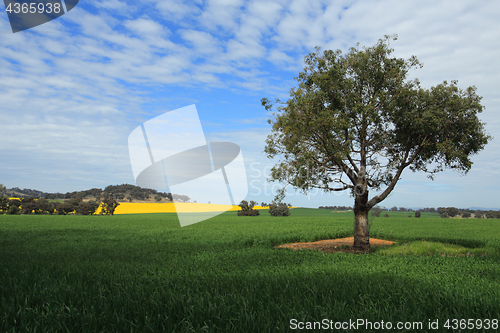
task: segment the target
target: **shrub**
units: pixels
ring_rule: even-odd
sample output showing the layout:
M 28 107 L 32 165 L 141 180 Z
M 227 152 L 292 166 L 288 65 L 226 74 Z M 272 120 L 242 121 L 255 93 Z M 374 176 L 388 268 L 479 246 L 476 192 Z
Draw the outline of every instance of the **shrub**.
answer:
M 67 202 L 63 202 L 65 203 L 57 203 L 55 208 L 57 212 L 58 215 L 65 215 L 74 211 L 75 209 L 75 207 L 71 204 Z
M 484 214 L 482 211 L 478 210 L 474 212 L 474 217 L 477 218 L 483 218 Z
M 82 215 L 93 215 L 99 206 L 99 203 L 96 202 L 91 200 L 85 203 L 83 202 L 75 209 L 76 213 Z
M 384 217 L 389 217 L 389 214 L 386 212 L 384 215 Z
M 7 212 L 9 205 L 9 198 L 5 196 L 0 196 L 0 213 L 4 213 Z
M 245 210 L 247 211 L 241 210 L 237 212 L 237 216 L 259 216 L 260 214 L 259 210 L 255 210 L 254 209 L 250 210 Z
M 19 207 L 15 205 L 10 205 L 7 211 L 7 214 L 15 215 L 20 213 L 20 211 L 21 211 Z
M 11 199 L 8 201 L 8 208 L 6 212 L 8 214 L 19 214 L 21 211 L 20 207 L 21 205 L 21 200 Z
M 371 215 L 375 217 L 379 217 L 381 213 L 381 210 L 377 208 L 376 208 L 372 210 Z
M 241 210 L 237 212 L 237 216 L 259 216 L 260 214 L 261 213 L 257 210 L 254 210 L 253 208 L 257 203 L 254 201 L 247 202 L 246 200 L 242 200 L 239 205 L 241 208 Z
M 462 218 L 469 218 L 471 217 L 471 213 L 469 212 L 463 211 L 465 212 L 461 212 Z
M 415 213 L 415 217 L 418 218 L 420 218 L 421 214 L 421 212 L 420 211 L 416 211 Z
M 443 212 L 441 215 L 441 218 L 448 218 L 449 216 L 447 212 Z
M 35 202 L 34 213 L 39 215 L 42 214 L 48 214 L 52 215 L 54 213 L 55 209 L 55 204 L 50 202 L 46 199 L 44 198 L 40 198 Z
M 113 196 L 114 195 L 111 195 L 102 200 L 102 210 L 100 213 L 100 214 L 105 215 L 114 215 L 114 210 L 115 212 L 116 207 L 120 205 Z
M 36 204 L 33 202 L 27 202 L 22 204 L 21 209 L 23 214 L 30 214 L 35 210 Z
M 274 203 L 269 206 L 269 212 L 271 216 L 289 216 L 290 214 L 288 206 L 284 203 L 277 203 L 279 204 Z

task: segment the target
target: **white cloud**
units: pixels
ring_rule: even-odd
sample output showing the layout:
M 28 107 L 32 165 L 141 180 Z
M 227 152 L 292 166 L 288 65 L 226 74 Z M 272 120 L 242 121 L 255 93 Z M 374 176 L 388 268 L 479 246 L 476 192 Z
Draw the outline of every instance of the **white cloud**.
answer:
M 200 14 L 200 23 L 210 30 L 216 30 L 221 28 L 228 32 L 235 29 L 238 25 L 238 20 L 241 13 L 241 9 L 244 4 L 243 0 L 208 0 L 203 12 Z
M 169 32 L 169 30 L 158 23 L 152 20 L 141 18 L 138 19 L 125 21 L 124 24 L 129 30 L 139 36 L 143 37 L 149 35 L 153 37 L 157 37 L 164 34 Z
M 160 12 L 164 16 L 174 21 L 179 21 L 183 20 L 186 16 L 190 16 L 200 11 L 197 5 L 202 1 L 193 1 L 171 0 L 161 0 L 156 2 L 156 7 Z
M 98 8 L 103 9 L 104 9 L 115 12 L 125 13 L 129 12 L 129 8 L 125 2 L 117 0 L 104 0 L 102 1 L 98 1 L 93 4 Z
M 207 55 L 214 54 L 221 51 L 221 41 L 217 39 L 207 32 L 189 29 L 184 30 L 180 30 L 179 33 L 182 37 L 191 44 L 196 57 L 200 57 L 203 55 Z

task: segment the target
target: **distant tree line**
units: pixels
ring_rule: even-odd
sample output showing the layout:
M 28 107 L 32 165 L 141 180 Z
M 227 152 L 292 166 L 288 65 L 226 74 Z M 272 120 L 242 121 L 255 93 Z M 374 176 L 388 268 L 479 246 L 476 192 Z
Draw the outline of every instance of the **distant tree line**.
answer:
M 277 205 L 276 203 L 268 203 L 262 202 L 261 205 L 261 207 L 269 207 L 269 208 L 273 205 Z M 292 204 L 291 203 L 285 204 L 287 203 L 278 203 L 278 205 L 283 205 L 287 206 L 288 207 L 292 207 Z
M 274 202 L 269 204 L 263 202 L 260 207 L 269 207 L 269 213 L 272 216 L 290 216 L 290 211 L 289 207 L 292 207 L 292 204 L 287 204 L 283 202 L 277 202 L 279 203 Z M 242 209 L 238 211 L 237 216 L 259 216 L 260 212 L 256 209 L 253 208 L 258 204 L 253 200 L 249 202 L 243 199 L 238 206 Z
M 0 193 L 1 195 L 5 195 L 11 197 L 28 197 L 26 196 L 38 198 L 45 197 L 46 193 L 41 191 L 29 189 L 20 189 L 19 187 L 15 187 L 10 189 L 5 188 L 2 184 L 2 187 L 0 187 Z
M 154 197 L 155 201 L 161 201 L 162 197 L 170 201 L 173 201 L 173 197 L 171 193 L 161 192 L 156 191 L 158 190 L 143 188 L 137 186 L 129 184 L 123 184 L 121 185 L 110 185 L 106 187 L 103 191 L 103 195 L 113 195 L 116 199 L 120 200 L 124 200 L 127 195 L 129 201 L 131 202 L 134 200 L 147 200 L 151 197 Z
M 85 202 L 78 198 L 74 198 L 62 201 L 50 201 L 44 198 L 28 197 L 20 198 L 9 198 L 3 195 L 0 199 L 0 214 L 25 214 L 48 215 L 65 215 L 70 214 L 89 215 L 93 215 L 100 206 L 102 208 L 100 214 L 105 215 L 113 215 L 116 208 L 119 204 L 112 196 L 108 196 L 99 202 L 93 200 Z
M 396 212 L 400 211 L 398 212 L 413 212 L 413 209 L 410 208 L 400 207 L 399 208 L 395 206 L 388 210 L 388 211 Z M 387 210 L 388 209 L 385 209 L 383 210 Z
M 268 213 L 269 212 L 271 216 L 290 216 L 289 207 L 293 207 L 291 204 L 281 203 L 282 202 L 277 203 L 273 202 L 274 203 L 269 204 L 262 202 L 260 207 L 269 207 Z M 259 216 L 260 214 L 259 210 L 254 209 L 258 202 L 253 201 L 247 202 L 246 200 L 242 200 L 239 205 L 242 208 L 237 213 L 238 216 Z
M 437 207 L 437 213 L 443 218 L 452 218 L 456 216 L 459 216 L 463 218 L 471 218 L 473 213 L 475 218 L 482 218 L 491 219 L 495 218 L 500 219 L 500 211 L 488 210 L 489 211 L 480 210 L 464 209 L 460 209 L 453 207 Z
M 485 218 L 489 219 L 496 218 L 500 219 L 500 211 L 488 210 L 459 209 L 455 207 L 451 207 L 425 208 L 414 210 L 410 208 L 400 207 L 399 208 L 395 206 L 389 209 L 382 207 L 375 206 L 371 211 L 371 215 L 377 217 L 384 211 L 389 212 L 414 212 L 414 214 L 407 215 L 410 217 L 414 215 L 416 217 L 420 217 L 423 212 L 433 213 L 437 213 L 443 218 L 450 218 L 454 217 L 459 216 L 463 218 Z M 319 209 L 340 210 L 351 210 L 351 207 L 341 206 L 320 206 Z M 387 217 L 388 216 L 387 212 L 384 216 Z

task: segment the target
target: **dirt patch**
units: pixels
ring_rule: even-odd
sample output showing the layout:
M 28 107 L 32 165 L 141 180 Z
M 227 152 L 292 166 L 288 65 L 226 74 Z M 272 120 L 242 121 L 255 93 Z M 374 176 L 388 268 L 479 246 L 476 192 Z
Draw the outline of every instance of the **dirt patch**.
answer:
M 363 253 L 352 248 L 354 240 L 354 237 L 347 237 L 338 239 L 324 240 L 313 242 L 294 243 L 284 244 L 278 246 L 275 248 L 286 248 L 295 250 L 306 249 L 316 249 L 319 251 L 331 253 L 340 252 L 359 253 Z M 393 244 L 396 242 L 379 239 L 370 238 L 370 247 L 383 246 L 388 246 Z

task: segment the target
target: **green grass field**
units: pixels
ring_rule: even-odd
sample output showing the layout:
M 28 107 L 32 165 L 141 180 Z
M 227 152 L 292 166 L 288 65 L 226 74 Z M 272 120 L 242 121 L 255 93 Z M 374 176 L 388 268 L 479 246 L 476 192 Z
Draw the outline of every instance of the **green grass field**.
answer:
M 373 254 L 361 255 L 344 253 L 328 254 L 312 250 L 298 251 L 272 248 L 278 244 L 352 236 L 353 213 L 332 213 L 328 210 L 293 209 L 290 218 L 270 217 L 265 210 L 260 217 L 237 217 L 235 212 L 228 212 L 209 220 L 181 228 L 175 214 L 157 214 L 102 216 L 0 216 L 0 332 L 293 332 L 291 322 L 320 322 L 325 319 L 335 322 L 363 319 L 374 322 L 423 322 L 423 330 L 408 329 L 407 331 L 427 331 L 428 322 L 438 319 L 440 327 L 432 332 L 452 332 L 442 326 L 449 319 L 500 319 L 500 220 L 442 219 L 431 214 L 422 214 L 421 218 L 408 218 L 406 213 L 389 213 L 390 217 L 374 218 L 370 237 L 397 241 L 393 248 L 376 250 Z M 357 327 L 359 332 L 371 331 Z

